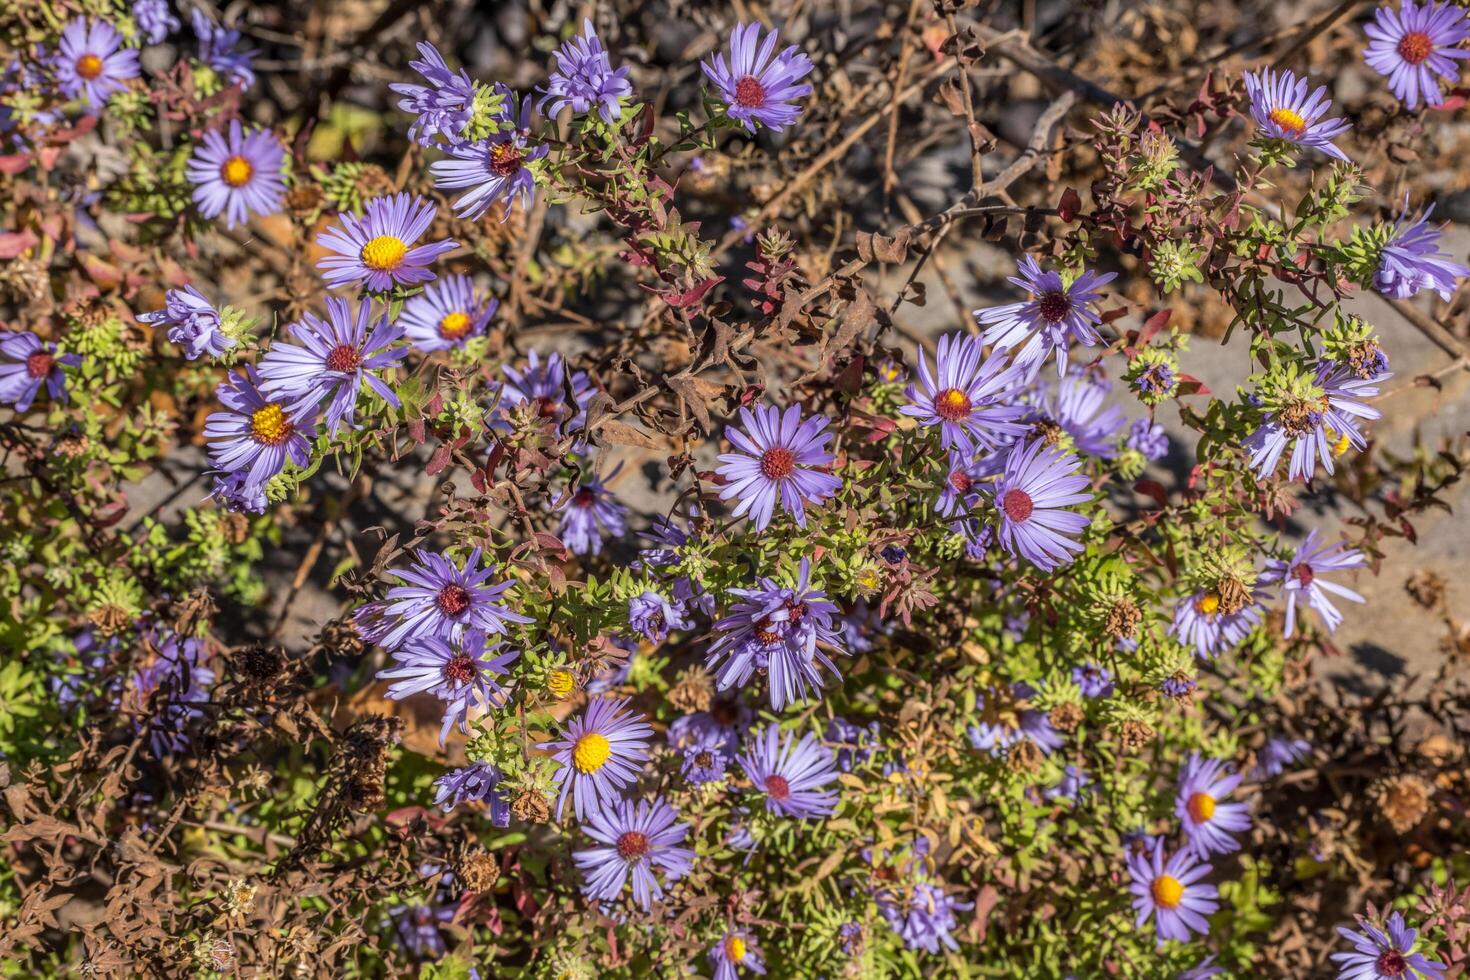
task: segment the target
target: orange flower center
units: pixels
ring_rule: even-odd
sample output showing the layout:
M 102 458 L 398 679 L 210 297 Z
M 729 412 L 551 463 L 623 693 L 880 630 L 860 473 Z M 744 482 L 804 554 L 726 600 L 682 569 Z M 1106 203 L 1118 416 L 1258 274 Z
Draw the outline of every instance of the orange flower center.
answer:
M 401 265 L 408 249 L 402 239 L 389 235 L 381 235 L 370 240 L 362 247 L 360 255 L 362 261 L 367 267 L 376 271 L 392 271 Z
M 253 165 L 241 155 L 235 155 L 226 160 L 220 169 L 221 179 L 231 187 L 242 187 L 249 181 L 253 174 Z
M 945 421 L 956 422 L 968 418 L 971 414 L 973 406 L 971 400 L 965 392 L 956 388 L 949 388 L 940 392 L 934 401 L 936 414 Z
M 1269 115 L 1270 121 L 1276 124 L 1279 128 L 1293 137 L 1299 137 L 1306 129 L 1306 122 L 1303 116 L 1294 109 L 1286 108 L 1278 108 L 1271 111 Z
M 251 436 L 257 443 L 273 446 L 283 443 L 291 434 L 294 427 L 280 405 L 271 402 L 251 414 Z
M 1206 616 L 1213 616 L 1218 610 L 1220 606 L 1220 598 L 1215 592 L 1207 592 L 1195 601 L 1196 610 L 1200 613 Z
M 1216 807 L 1216 801 L 1210 794 L 1198 792 L 1191 795 L 1186 804 L 1187 811 L 1193 820 L 1198 823 L 1208 822 L 1214 815 Z
M 762 106 L 766 99 L 765 88 L 754 76 L 746 75 L 737 80 L 735 88 L 735 100 L 737 105 L 747 108 L 756 108 Z
M 78 58 L 75 64 L 75 69 L 78 75 L 87 80 L 93 80 L 101 75 L 103 68 L 103 60 L 95 54 L 87 53 Z
M 1174 877 L 1167 875 L 1161 875 L 1152 882 L 1151 889 L 1152 897 L 1158 906 L 1165 909 L 1173 909 L 1178 907 L 1181 903 L 1184 891 L 1183 885 Z
M 1423 62 L 1433 53 L 1434 45 L 1428 34 L 1421 31 L 1414 31 L 1404 35 L 1397 47 L 1397 51 L 1404 60 L 1412 65 L 1417 65 Z
M 472 325 L 470 317 L 463 312 L 456 311 L 448 314 L 442 318 L 438 325 L 438 332 L 441 338 L 452 341 L 461 339 L 468 333 Z
M 784 447 L 772 447 L 764 452 L 760 461 L 761 474 L 772 480 L 780 480 L 789 477 L 795 469 L 795 457 L 791 450 Z
M 746 951 L 746 944 L 743 938 L 737 935 L 733 935 L 726 938 L 724 945 L 725 957 L 732 962 L 738 962 L 743 961 Z

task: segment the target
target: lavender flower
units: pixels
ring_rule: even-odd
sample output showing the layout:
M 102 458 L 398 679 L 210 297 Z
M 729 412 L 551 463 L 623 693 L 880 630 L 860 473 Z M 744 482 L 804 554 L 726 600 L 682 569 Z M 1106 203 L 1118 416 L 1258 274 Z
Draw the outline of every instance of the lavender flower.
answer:
M 1418 930 L 1407 927 L 1401 912 L 1394 911 L 1381 928 L 1360 916 L 1358 920 L 1361 932 L 1339 926 L 1338 932 L 1354 946 L 1353 951 L 1332 953 L 1331 958 L 1339 964 L 1338 980 L 1407 980 L 1421 977 L 1425 980 L 1442 980 L 1446 971 L 1445 965 L 1429 959 L 1424 953 L 1415 952 Z
M 439 925 L 452 923 L 458 912 L 459 905 L 436 901 L 432 904 L 395 905 L 388 910 L 397 940 L 411 955 L 422 961 L 436 961 L 445 955 L 448 948 Z
M 1193 967 L 1180 974 L 1175 980 L 1210 980 L 1224 974 L 1224 969 L 1215 964 L 1215 955 L 1210 955 Z
M 249 486 L 260 486 L 280 472 L 288 459 L 298 466 L 307 467 L 311 456 L 308 435 L 315 435 L 315 405 L 291 405 L 266 398 L 260 388 L 260 379 L 254 367 L 247 365 L 218 385 L 217 394 L 225 410 L 207 416 L 204 429 L 206 439 L 211 440 L 209 451 L 213 466 L 227 474 L 239 474 Z
M 1453 298 L 1456 280 L 1470 275 L 1470 267 L 1454 261 L 1449 253 L 1439 249 L 1442 227 L 1430 227 L 1428 220 L 1433 211 L 1432 204 L 1410 222 L 1407 217 L 1407 197 L 1404 209 L 1395 226 L 1393 236 L 1383 248 L 1372 285 L 1381 294 L 1397 299 L 1407 299 L 1425 288 L 1435 291 L 1446 303 Z
M 839 793 L 820 788 L 835 781 L 838 775 L 832 755 L 810 732 L 797 743 L 795 733 L 789 733 L 782 742 L 778 725 L 772 724 L 753 733 L 747 745 L 747 752 L 738 759 L 756 792 L 763 794 L 767 811 L 799 819 L 817 819 L 832 815 L 838 806 Z
M 934 507 L 936 514 L 945 517 L 954 517 L 966 514 L 980 503 L 982 499 L 978 481 L 996 473 L 996 462 L 1003 462 L 1004 457 L 998 454 L 988 454 L 976 459 L 967 459 L 966 455 L 952 450 L 949 454 L 949 471 Z
M 1033 433 L 1047 439 L 1050 445 L 1056 441 L 1055 427 L 1070 436 L 1077 451 L 1103 459 L 1112 459 L 1116 454 L 1116 436 L 1125 419 L 1120 406 L 1106 404 L 1112 385 L 1106 378 L 1099 375 L 1074 374 L 1042 387 L 1035 416 L 1032 420 Z
M 930 372 L 922 348 L 919 353 L 919 383 L 911 382 L 905 393 L 912 404 L 901 407 L 901 413 L 917 418 L 921 424 L 939 426 L 942 446 L 971 456 L 980 449 L 992 449 L 1024 434 L 1027 427 L 1016 422 L 1026 411 L 1019 405 L 998 404 L 1023 377 L 1019 369 L 1007 365 L 1004 356 L 995 355 L 983 360 L 982 346 L 978 338 L 959 334 L 941 336 L 938 344 L 934 374 Z
M 826 417 L 814 416 L 803 421 L 799 406 L 791 405 L 783 412 L 773 406 L 739 409 L 743 430 L 727 425 L 725 435 L 738 452 L 719 455 L 722 465 L 715 472 L 727 482 L 720 494 L 722 500 L 738 499 L 731 516 L 738 517 L 750 512 L 758 532 L 767 528 L 778 501 L 783 511 L 792 515 L 799 527 L 806 528 L 805 502 L 821 503 L 843 487 L 840 477 L 814 469 L 832 464 L 835 458 L 825 447 L 831 438 Z
M 456 215 L 466 220 L 476 220 L 498 201 L 504 201 L 503 221 L 508 218 L 516 202 L 526 211 L 530 208 L 535 192 L 535 175 L 527 165 L 544 157 L 550 151 L 546 144 L 532 144 L 529 138 L 532 113 L 532 97 L 527 95 L 522 102 L 518 120 L 510 117 L 515 105 L 514 93 L 498 82 L 494 88 L 506 99 L 498 130 L 483 140 L 451 143 L 445 149 L 451 158 L 431 163 L 430 168 L 437 190 L 469 190 L 452 203 Z
M 457 142 L 472 119 L 476 86 L 465 71 L 451 72 L 435 47 L 427 42 L 419 42 L 417 48 L 423 60 L 409 61 L 409 66 L 428 82 L 428 86 L 409 83 L 396 83 L 389 86 L 391 90 L 405 97 L 398 104 L 399 109 L 417 116 L 408 131 L 409 137 L 424 146 L 436 146 L 435 136 L 443 136 L 452 142 Z
M 1392 92 L 1409 110 L 1417 109 L 1421 99 L 1428 105 L 1438 104 L 1443 96 L 1437 75 L 1453 85 L 1458 82 L 1458 67 L 1454 59 L 1470 57 L 1470 52 L 1459 46 L 1470 36 L 1470 27 L 1466 27 L 1466 10 L 1451 3 L 1441 4 L 1430 1 L 1419 7 L 1413 0 L 1403 0 L 1398 12 L 1386 6 L 1377 9 L 1374 21 L 1363 28 L 1370 40 L 1363 53 L 1367 65 L 1387 78 Z
M 435 790 L 434 804 L 449 812 L 462 803 L 475 801 L 488 803 L 492 825 L 499 827 L 508 827 L 510 819 L 509 805 L 499 789 L 499 783 L 504 779 L 503 773 L 493 765 L 482 761 L 475 761 L 463 767 L 449 771 L 435 780 L 433 785 Z
M 1182 599 L 1176 607 L 1169 634 L 1185 647 L 1193 647 L 1197 656 L 1203 659 L 1210 659 L 1240 643 L 1263 618 L 1259 608 L 1253 602 L 1229 614 L 1220 612 L 1221 599 L 1217 592 L 1199 591 Z
M 589 836 L 605 845 L 575 852 L 572 857 L 586 875 L 582 889 L 589 898 L 612 901 L 621 895 L 630 876 L 634 901 L 646 912 L 664 893 L 656 873 L 661 870 L 667 882 L 675 881 L 690 873 L 696 852 L 680 844 L 688 837 L 689 824 L 677 823 L 678 813 L 659 796 L 650 801 L 609 800 L 588 816 L 583 828 Z
M 622 115 L 621 99 L 631 95 L 632 89 L 626 78 L 630 68 L 624 66 L 614 70 L 589 18 L 584 20 L 583 33 L 564 42 L 554 54 L 556 69 L 551 73 L 537 109 L 546 114 L 546 105 L 551 104 L 549 115 L 554 117 L 569 106 L 575 114 L 586 114 L 595 105 L 604 121 L 610 124 L 616 122 Z
M 1106 668 L 1090 663 L 1086 663 L 1072 669 L 1071 678 L 1079 687 L 1085 698 L 1105 698 L 1112 695 L 1114 688 L 1112 675 Z
M 1348 548 L 1343 541 L 1332 544 L 1319 543 L 1317 530 L 1313 529 L 1289 560 L 1269 559 L 1259 580 L 1264 583 L 1281 583 L 1285 592 L 1287 605 L 1284 636 L 1289 639 L 1295 632 L 1298 599 L 1302 599 L 1316 611 L 1329 632 L 1333 632 L 1344 618 L 1330 600 L 1329 593 L 1359 604 L 1367 601 L 1353 590 L 1319 578 L 1322 573 L 1364 566 L 1366 560 L 1360 551 Z
M 504 705 L 506 692 L 498 680 L 520 653 L 514 649 L 500 653 L 500 643 L 488 643 L 485 633 L 478 629 L 466 629 L 454 642 L 432 634 L 412 638 L 392 653 L 393 666 L 379 671 L 375 678 L 393 681 L 386 692 L 389 699 L 398 700 L 426 691 L 446 704 L 438 741 L 443 745 L 451 728 L 457 724 L 461 732 L 468 734 L 468 720 L 471 709 L 486 710 Z
M 762 976 L 767 972 L 753 933 L 743 929 L 730 929 L 709 951 L 709 958 L 714 967 L 712 980 L 737 980 L 739 975 L 737 967 L 745 967 Z
M 628 625 L 640 633 L 649 643 L 657 645 L 663 642 L 670 630 L 690 629 L 694 624 L 687 617 L 682 603 L 672 603 L 657 592 L 646 590 L 628 601 Z
M 942 884 L 931 881 L 919 873 L 913 880 L 897 887 L 884 888 L 875 896 L 878 909 L 893 930 L 909 949 L 922 950 L 932 955 L 939 955 L 942 947 L 951 951 L 959 949 L 951 931 L 959 925 L 954 911 L 973 908 L 973 902 L 960 902 L 946 892 Z
M 1005 551 L 1025 558 L 1046 572 L 1071 562 L 1073 555 L 1082 550 L 1082 545 L 1068 536 L 1078 534 L 1090 524 L 1087 517 L 1064 508 L 1092 500 L 1091 494 L 1082 492 L 1090 483 L 1089 478 L 1076 472 L 1082 463 L 1079 458 L 1048 447 L 1039 440 L 1012 449 L 1006 460 L 1004 472 L 992 488 L 993 499 L 1000 514 L 999 540 Z
M 584 371 L 576 371 L 568 378 L 566 365 L 560 354 L 553 352 L 543 363 L 534 349 L 527 355 L 528 365 L 524 373 L 506 364 L 502 369 L 506 379 L 500 390 L 502 404 L 513 406 L 529 405 L 538 417 L 555 423 L 559 435 L 566 436 L 582 428 L 586 422 L 585 409 L 594 394 L 593 386 Z M 573 399 L 572 405 L 566 402 L 568 386 Z
M 168 0 L 134 0 L 132 7 L 132 16 L 140 32 L 150 44 L 159 44 L 172 32 L 178 30 L 182 25 L 170 8 Z
M 152 656 L 136 669 L 119 696 L 120 707 L 124 714 L 131 715 L 138 731 L 147 730 L 150 749 L 159 758 L 182 752 L 189 743 L 188 726 L 204 716 L 199 706 L 209 701 L 208 690 L 215 680 L 214 673 L 203 665 L 205 651 L 202 641 L 193 637 L 182 638 L 172 632 L 159 633 L 150 628 L 146 631 L 147 647 L 153 651 Z
M 1252 469 L 1262 478 L 1273 476 L 1288 445 L 1292 450 L 1288 471 L 1289 479 L 1311 480 L 1319 460 L 1330 475 L 1334 471 L 1333 459 L 1345 453 L 1350 446 L 1362 450 L 1367 442 L 1358 427 L 1358 419 L 1374 420 L 1382 414 L 1359 400 L 1378 395 L 1377 385 L 1386 375 L 1365 379 L 1358 377 L 1350 365 L 1325 360 L 1317 363 L 1313 388 L 1322 394 L 1285 400 L 1246 441 Z
M 706 728 L 695 732 L 682 747 L 681 773 L 692 783 L 697 785 L 722 779 L 728 766 L 734 757 L 733 740 L 729 732 L 725 730 Z
M 881 744 L 881 729 L 877 721 L 870 722 L 867 726 L 861 726 L 840 716 L 834 716 L 828 723 L 825 734 L 825 741 L 836 746 L 836 760 L 839 770 L 849 773 L 855 766 L 867 762 Z
M 1063 774 L 1057 784 L 1047 789 L 1044 794 L 1047 800 L 1055 802 L 1061 801 L 1073 803 L 1078 803 L 1085 797 L 1087 789 L 1093 781 L 1081 768 L 1069 764 L 1064 767 Z
M 69 400 L 62 366 L 76 367 L 81 364 L 81 356 L 73 354 L 59 354 L 55 343 L 41 341 L 35 334 L 28 331 L 8 332 L 0 337 L 0 404 L 12 404 L 17 413 L 28 411 L 41 386 L 45 385 L 52 400 L 65 404 Z
M 1251 822 L 1246 804 L 1220 802 L 1235 790 L 1243 779 L 1242 775 L 1230 773 L 1225 763 L 1215 759 L 1203 759 L 1194 752 L 1181 771 L 1175 803 L 1175 812 L 1188 839 L 1188 847 L 1202 860 L 1213 854 L 1224 854 L 1239 850 L 1240 844 L 1230 835 L 1250 830 Z
M 256 81 L 251 62 L 258 52 L 254 49 L 236 50 L 241 36 L 240 32 L 221 26 L 215 26 L 200 9 L 196 8 L 191 13 L 192 25 L 198 41 L 198 60 L 219 75 L 247 91 Z
M 1259 780 L 1273 778 L 1281 774 L 1287 766 L 1294 765 L 1306 757 L 1311 751 L 1310 743 L 1301 739 L 1293 739 L 1282 736 L 1273 736 L 1268 738 L 1257 754 L 1256 765 L 1252 773 L 1252 779 Z
M 1155 917 L 1155 929 L 1160 941 L 1172 939 L 1188 943 L 1192 933 L 1208 935 L 1209 927 L 1206 917 L 1219 909 L 1217 887 L 1200 881 L 1212 871 L 1209 865 L 1201 863 L 1187 850 L 1182 850 L 1166 860 L 1161 840 L 1154 844 L 1152 853 L 1133 853 L 1128 856 L 1127 863 L 1132 880 L 1133 907 L 1138 913 L 1136 925 L 1141 928 L 1151 915 Z
M 1246 72 L 1243 77 L 1253 119 L 1265 137 L 1285 141 L 1298 146 L 1315 148 L 1332 157 L 1349 163 L 1349 158 L 1331 140 L 1350 129 L 1352 125 L 1345 119 L 1322 119 L 1333 103 L 1325 98 L 1326 86 L 1320 86 L 1308 96 L 1309 81 L 1304 77 L 1299 78 L 1289 70 L 1278 72 L 1269 68 L 1259 72 Z
M 458 241 L 445 239 L 415 247 L 410 246 L 429 229 L 438 211 L 432 203 L 406 193 L 388 197 L 375 198 L 367 203 L 363 219 L 349 213 L 339 214 L 341 227 L 330 228 L 318 237 L 317 244 L 332 254 L 319 260 L 317 265 L 329 287 L 361 283 L 368 292 L 387 292 L 395 286 L 410 286 L 434 279 L 436 275 L 426 267 L 446 253 L 458 247 Z
M 1157 461 L 1168 454 L 1169 440 L 1162 425 L 1141 418 L 1134 421 L 1130 427 L 1125 442 L 1127 448 L 1138 452 L 1150 461 Z
M 583 474 L 579 482 L 572 486 L 559 508 L 561 515 L 558 534 L 571 552 L 577 555 L 600 554 L 605 538 L 609 536 L 618 537 L 625 533 L 627 508 L 617 501 L 601 479 L 591 474 Z M 610 481 L 622 467 L 620 463 L 607 477 Z
M 202 217 L 211 219 L 224 212 L 228 229 L 247 221 L 251 213 L 264 216 L 274 214 L 280 210 L 286 187 L 282 175 L 284 150 L 275 135 L 267 130 L 254 130 L 246 135 L 237 119 L 231 120 L 227 138 L 214 129 L 204 133 L 189 160 L 185 175 L 195 187 L 192 197 Z
M 1046 712 L 1020 706 L 1010 718 L 1003 715 L 995 722 L 983 720 L 967 728 L 967 736 L 972 747 L 979 751 L 984 751 L 996 758 L 1002 757 L 1012 746 L 1024 740 L 1032 743 L 1046 756 L 1063 746 L 1063 740 L 1053 727 Z M 1011 686 L 1011 696 L 1019 702 L 1025 702 L 1035 695 L 1034 688 L 1023 682 L 1017 682 Z
M 407 584 L 391 588 L 383 601 L 366 604 L 353 614 L 360 632 L 368 640 L 392 650 L 411 636 L 454 640 L 470 629 L 502 635 L 508 632 L 507 623 L 529 623 L 534 620 L 513 612 L 500 602 L 513 583 L 507 581 L 493 586 L 483 584 L 499 571 L 493 564 L 480 567 L 481 549 L 475 547 L 460 568 L 446 555 L 418 551 L 410 568 L 390 570 L 390 574 Z
M 590 703 L 585 712 L 568 722 L 563 739 L 547 743 L 544 747 L 553 752 L 552 759 L 561 765 L 554 778 L 561 786 L 556 814 L 560 818 L 569 794 L 574 795 L 574 811 L 579 821 L 584 821 L 599 808 L 610 808 L 616 806 L 621 791 L 637 779 L 641 766 L 648 756 L 648 740 L 653 732 L 642 715 L 627 710 L 628 698 L 617 701 L 599 699 Z
M 169 325 L 168 340 L 184 347 L 186 359 L 193 360 L 205 355 L 218 358 L 236 345 L 236 341 L 221 332 L 222 314 L 204 296 L 190 285 L 179 289 L 168 290 L 165 295 L 166 305 L 164 309 L 137 316 L 140 322 L 151 324 L 165 323 Z
M 412 345 L 425 353 L 441 350 L 462 348 L 470 338 L 483 334 L 490 320 L 498 309 L 499 300 L 478 295 L 470 278 L 461 274 L 449 274 L 428 284 L 422 292 L 410 298 L 404 305 L 398 321 Z
M 1009 281 L 1032 294 L 1031 300 L 973 312 L 978 321 L 985 329 L 980 338 L 981 343 L 1013 351 L 1016 365 L 1032 376 L 1050 357 L 1055 356 L 1058 377 L 1066 373 L 1069 345 L 1074 342 L 1095 347 L 1102 339 L 1095 328 L 1102 320 L 1090 305 L 1101 298 L 1100 288 L 1117 277 L 1114 273 L 1097 274 L 1087 269 L 1068 286 L 1055 271 L 1044 271 L 1030 255 L 1023 255 L 1018 262 L 1020 277 L 1010 277 Z
M 761 40 L 760 23 L 736 25 L 730 36 L 730 60 L 727 66 L 723 52 L 701 63 L 701 68 L 726 106 L 726 115 L 743 125 L 749 133 L 754 133 L 759 125 L 779 132 L 796 120 L 802 110 L 792 102 L 813 92 L 811 85 L 797 83 L 812 71 L 812 61 L 794 44 L 772 57 L 778 41 L 778 32 L 774 29 Z
M 62 93 L 69 98 L 82 97 L 92 109 L 100 108 L 110 96 L 127 88 L 127 82 L 140 74 L 138 50 L 122 47 L 123 37 L 106 21 L 75 17 L 63 30 L 54 64 L 56 82 Z

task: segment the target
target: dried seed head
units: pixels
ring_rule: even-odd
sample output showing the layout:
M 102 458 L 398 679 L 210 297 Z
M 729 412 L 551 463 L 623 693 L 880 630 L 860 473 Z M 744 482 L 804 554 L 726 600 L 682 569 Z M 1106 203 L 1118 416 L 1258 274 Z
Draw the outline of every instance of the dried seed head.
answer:
M 1049 721 L 1053 727 L 1062 732 L 1072 732 L 1078 727 L 1084 718 L 1084 714 L 1081 706 L 1074 703 L 1065 703 L 1056 706 L 1049 712 Z
M 1414 774 L 1403 774 L 1380 781 L 1375 793 L 1375 802 L 1382 814 L 1396 832 L 1401 834 L 1410 831 L 1421 822 L 1428 813 L 1433 789 L 1427 781 Z
M 476 894 L 483 894 L 493 889 L 500 876 L 499 865 L 493 854 L 483 849 L 477 849 L 464 857 L 456 869 L 456 874 L 467 890 Z
M 526 789 L 520 793 L 512 803 L 511 808 L 512 813 L 515 818 L 526 823 L 539 824 L 549 822 L 551 813 L 550 805 L 543 794 L 533 789 Z
M 714 680 L 711 674 L 701 666 L 694 666 L 682 672 L 668 694 L 668 700 L 673 707 L 682 712 L 689 713 L 708 710 L 714 694 Z
M 1109 635 L 1120 638 L 1131 637 L 1135 635 L 1142 618 L 1142 614 L 1137 605 L 1131 598 L 1124 596 L 1114 600 L 1105 617 L 1104 628 Z
M 1135 719 L 1126 720 L 1121 728 L 1120 737 L 1123 748 L 1129 751 L 1135 751 L 1149 745 L 1154 739 L 1156 734 L 1154 729 L 1145 722 Z

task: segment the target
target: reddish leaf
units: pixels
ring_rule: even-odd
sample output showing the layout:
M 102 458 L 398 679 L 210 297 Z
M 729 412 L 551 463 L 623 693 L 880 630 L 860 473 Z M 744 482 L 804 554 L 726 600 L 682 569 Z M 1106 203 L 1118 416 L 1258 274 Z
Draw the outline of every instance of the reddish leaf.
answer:
M 1064 221 L 1072 221 L 1081 210 L 1081 202 L 1080 197 L 1075 189 L 1068 187 L 1063 193 L 1058 206 L 1059 217 Z
M 1136 342 L 1141 345 L 1149 343 L 1155 335 L 1167 325 L 1172 313 L 1171 308 L 1164 308 L 1153 315 L 1145 322 Z
M 38 244 L 38 239 L 30 229 L 24 229 L 19 232 L 0 234 L 0 259 L 14 259 L 23 252 Z
M 1135 491 L 1151 498 L 1162 508 L 1167 507 L 1168 502 L 1166 489 L 1159 482 L 1149 479 L 1141 479 L 1135 483 L 1133 488 Z
M 1211 394 L 1211 389 L 1196 377 L 1188 374 L 1179 374 L 1179 383 L 1178 395 L 1189 395 L 1193 394 L 1204 395 Z

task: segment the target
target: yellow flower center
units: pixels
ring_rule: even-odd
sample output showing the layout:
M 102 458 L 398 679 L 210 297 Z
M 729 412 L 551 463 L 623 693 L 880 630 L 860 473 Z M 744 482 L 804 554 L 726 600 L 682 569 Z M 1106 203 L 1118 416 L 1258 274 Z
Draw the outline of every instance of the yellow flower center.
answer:
M 75 69 L 78 75 L 87 80 L 93 80 L 101 75 L 103 68 L 103 60 L 95 54 L 87 53 L 78 58 L 75 64 Z
M 1348 434 L 1345 433 L 1337 437 L 1332 447 L 1332 452 L 1335 457 L 1341 457 L 1347 452 L 1351 444 Z M 1327 435 L 1331 436 L 1330 429 Z
M 570 670 L 558 669 L 551 672 L 548 679 L 548 688 L 553 695 L 559 699 L 565 698 L 572 690 L 574 686 L 574 678 Z
M 438 326 L 438 332 L 443 339 L 450 340 L 457 340 L 463 337 L 469 330 L 471 326 L 471 321 L 469 316 L 463 312 L 456 311 L 448 314 L 441 319 Z
M 1270 112 L 1269 119 L 1284 131 L 1293 136 L 1299 136 L 1306 130 L 1306 122 L 1303 116 L 1295 110 L 1290 108 L 1277 108 Z
M 1193 820 L 1199 823 L 1207 822 L 1213 817 L 1216 807 L 1216 800 L 1209 794 L 1199 792 L 1190 796 L 1186 805 L 1187 811 Z
M 1183 885 L 1174 877 L 1167 875 L 1162 875 L 1153 881 L 1151 888 L 1152 897 L 1157 905 L 1162 908 L 1169 909 L 1177 908 L 1181 902 L 1184 891 Z
M 578 738 L 573 750 L 573 763 L 580 772 L 588 774 L 595 772 L 605 764 L 611 753 L 611 747 L 607 738 L 600 733 L 589 732 Z
M 257 443 L 274 446 L 283 443 L 293 430 L 293 425 L 280 405 L 271 402 L 251 414 L 251 436 Z
M 396 237 L 388 235 L 382 235 L 372 239 L 362 247 L 360 255 L 363 262 L 368 268 L 378 271 L 392 271 L 402 263 L 408 249 L 403 241 Z
M 229 158 L 220 168 L 221 177 L 227 185 L 238 188 L 245 185 L 250 179 L 253 174 L 253 167 L 249 161 L 242 156 L 237 155 Z
M 735 935 L 731 935 L 725 941 L 725 947 L 724 951 L 727 959 L 733 962 L 739 962 L 743 960 L 746 952 L 746 944 L 742 937 Z
M 1195 601 L 1197 612 L 1207 616 L 1212 616 L 1217 612 L 1220 606 L 1220 597 L 1215 592 L 1208 592 Z

